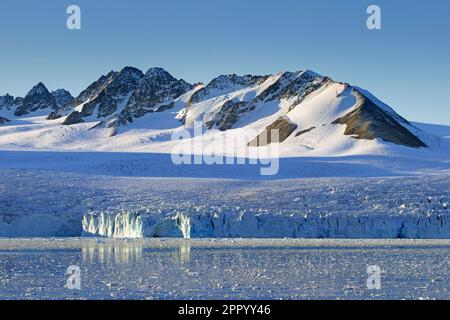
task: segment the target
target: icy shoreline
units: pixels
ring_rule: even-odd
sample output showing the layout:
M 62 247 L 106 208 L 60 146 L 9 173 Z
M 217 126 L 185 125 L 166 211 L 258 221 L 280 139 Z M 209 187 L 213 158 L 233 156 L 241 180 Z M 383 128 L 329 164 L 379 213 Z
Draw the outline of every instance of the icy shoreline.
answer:
M 225 299 L 445 299 L 449 298 L 448 264 L 449 240 L 379 240 L 281 239 L 182 239 L 153 238 L 128 240 L 105 238 L 38 238 L 34 239 L 0 239 L 0 277 L 4 285 L 0 290 L 0 299 Z M 382 290 L 375 291 L 366 289 L 367 267 L 376 264 L 382 269 Z M 75 264 L 81 268 L 81 291 L 67 290 L 67 267 Z

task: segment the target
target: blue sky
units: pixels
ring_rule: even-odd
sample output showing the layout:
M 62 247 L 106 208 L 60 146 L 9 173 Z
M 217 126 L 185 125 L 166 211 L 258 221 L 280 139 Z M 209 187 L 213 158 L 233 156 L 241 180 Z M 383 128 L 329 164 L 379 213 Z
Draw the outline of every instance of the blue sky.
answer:
M 221 74 L 267 74 L 285 70 L 310 69 L 333 78 L 366 88 L 410 120 L 450 124 L 450 2 L 441 0 L 413 1 L 318 0 L 314 1 L 288 0 L 154 0 L 83 0 L 79 1 L 53 0 L 37 1 L 27 0 L 3 0 L 0 15 L 0 94 L 24 95 L 36 82 L 43 81 L 49 89 L 66 88 L 76 95 L 102 74 L 130 65 L 145 70 L 153 66 L 163 67 L 176 76 L 191 82 L 207 82 Z M 366 28 L 366 10 L 369 4 L 378 4 L 382 10 L 382 30 L 372 32 Z M 66 28 L 66 7 L 71 4 L 78 4 L 82 11 L 82 30 L 72 32 Z

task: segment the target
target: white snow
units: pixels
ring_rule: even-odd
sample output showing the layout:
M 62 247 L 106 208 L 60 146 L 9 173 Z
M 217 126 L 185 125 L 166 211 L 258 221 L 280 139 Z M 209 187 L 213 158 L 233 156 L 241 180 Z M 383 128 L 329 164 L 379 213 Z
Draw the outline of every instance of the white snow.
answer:
M 300 158 L 286 159 L 280 163 L 281 173 L 274 177 L 260 177 L 258 169 L 251 165 L 217 166 L 173 166 L 165 155 L 108 153 L 32 152 L 2 151 L 0 158 L 0 237 L 49 236 L 78 236 L 82 235 L 137 238 L 142 237 L 266 237 L 397 238 L 450 238 L 450 191 L 448 184 L 450 173 L 448 167 L 442 167 L 438 175 L 436 171 L 427 172 L 429 166 L 436 170 L 436 163 L 415 163 L 416 167 L 408 167 L 404 158 L 346 158 L 308 160 Z M 411 171 L 409 177 L 399 176 L 397 170 Z M 316 175 L 326 178 L 305 178 Z
M 260 164 L 208 165 L 175 165 L 169 155 L 181 141 L 171 141 L 171 135 L 187 128 L 192 133 L 191 122 L 211 116 L 226 100 L 249 101 L 277 81 L 283 74 L 277 74 L 258 85 L 247 87 L 237 85 L 209 91 L 205 99 L 186 108 L 188 102 L 199 86 L 177 99 L 173 109 L 148 114 L 117 130 L 93 127 L 98 121 L 87 122 L 70 126 L 61 125 L 64 119 L 48 120 L 43 116 L 14 117 L 10 111 L 1 111 L 12 121 L 0 126 L 0 236 L 74 236 L 87 235 L 114 237 L 276 237 L 397 238 L 450 238 L 449 214 L 450 140 L 450 127 L 415 124 L 405 126 L 428 144 L 429 148 L 408 148 L 377 140 L 357 140 L 343 134 L 346 126 L 330 124 L 353 109 L 356 101 L 350 87 L 339 83 L 327 83 L 293 107 L 294 98 L 277 102 L 262 102 L 250 113 L 242 116 L 232 129 L 225 132 L 214 129 L 206 131 L 201 137 L 183 140 L 182 144 L 193 146 L 194 153 L 202 153 L 215 147 L 219 138 L 230 137 L 239 145 L 226 145 L 219 153 L 250 159 L 247 137 L 250 131 L 256 135 L 283 115 L 299 127 L 288 139 L 277 146 L 280 152 L 279 172 L 273 176 L 260 176 Z M 315 126 L 313 130 L 296 137 L 296 133 Z M 179 120 L 182 115 L 187 115 L 186 128 Z M 384 110 L 391 111 L 389 107 L 376 100 Z M 130 95 L 121 97 L 126 102 Z
M 329 157 L 367 155 L 391 155 L 396 156 L 411 155 L 415 158 L 439 158 L 446 162 L 450 157 L 450 140 L 442 138 L 450 134 L 438 136 L 443 131 L 427 133 L 414 126 L 405 126 L 425 142 L 430 148 L 412 149 L 377 140 L 358 140 L 343 134 L 346 126 L 330 124 L 336 119 L 352 110 L 356 100 L 350 89 L 339 83 L 331 83 L 315 91 L 299 104 L 289 111 L 293 100 L 282 100 L 280 104 L 272 101 L 259 104 L 254 111 L 243 115 L 233 127 L 225 133 L 215 129 L 206 131 L 201 139 L 185 140 L 185 144 L 201 145 L 208 149 L 213 147 L 226 135 L 239 143 L 237 146 L 226 145 L 222 151 L 223 155 L 238 155 L 244 157 L 248 155 L 247 139 L 241 138 L 257 134 L 281 116 L 286 116 L 299 127 L 288 139 L 279 145 L 280 157 Z M 115 133 L 112 129 L 100 128 L 92 129 L 99 121 L 93 118 L 84 123 L 70 126 L 61 125 L 65 118 L 54 120 L 46 120 L 44 116 L 15 118 L 8 113 L 5 117 L 12 121 L 0 126 L 0 150 L 59 150 L 162 153 L 171 153 L 180 142 L 171 140 L 171 134 L 186 129 L 179 120 L 181 114 L 187 113 L 186 126 L 190 126 L 194 120 L 202 120 L 211 116 L 227 100 L 243 101 L 258 94 L 276 81 L 280 74 L 268 78 L 264 83 L 254 87 L 246 87 L 213 97 L 185 108 L 192 94 L 202 87 L 197 87 L 175 100 L 175 108 L 148 114 L 121 128 Z M 314 129 L 297 137 L 295 133 L 314 127 Z

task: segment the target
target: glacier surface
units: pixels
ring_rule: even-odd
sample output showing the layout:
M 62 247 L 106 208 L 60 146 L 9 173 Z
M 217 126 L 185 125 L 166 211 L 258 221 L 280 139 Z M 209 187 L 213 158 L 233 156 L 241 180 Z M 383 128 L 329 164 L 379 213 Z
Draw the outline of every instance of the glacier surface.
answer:
M 3 151 L 0 166 L 0 237 L 56 237 L 98 236 L 122 238 L 163 237 L 192 238 L 231 237 L 285 238 L 450 238 L 450 193 L 448 172 L 440 169 L 439 174 L 414 173 L 410 176 L 368 177 L 361 173 L 370 174 L 369 161 L 365 161 L 366 169 L 354 170 L 350 162 L 346 168 L 343 159 L 320 162 L 304 159 L 297 159 L 286 167 L 290 174 L 275 180 L 257 180 L 256 175 L 239 179 L 238 170 L 249 175 L 249 171 L 233 167 L 218 173 L 211 166 L 210 171 L 192 166 L 169 173 L 167 177 L 156 177 L 151 175 L 164 174 L 164 165 L 153 173 L 152 168 L 160 159 L 151 154 L 120 161 L 120 155 L 109 154 L 103 162 L 89 154 L 53 153 L 53 159 L 44 157 L 44 153 L 16 154 L 12 157 Z M 181 175 L 190 170 L 199 170 L 201 178 L 171 178 L 170 174 Z M 309 174 L 316 172 L 319 178 L 301 177 L 305 166 L 316 170 L 307 170 Z M 339 168 L 332 177 L 319 177 L 322 172 L 330 172 L 334 168 Z M 223 174 L 224 179 L 210 178 Z

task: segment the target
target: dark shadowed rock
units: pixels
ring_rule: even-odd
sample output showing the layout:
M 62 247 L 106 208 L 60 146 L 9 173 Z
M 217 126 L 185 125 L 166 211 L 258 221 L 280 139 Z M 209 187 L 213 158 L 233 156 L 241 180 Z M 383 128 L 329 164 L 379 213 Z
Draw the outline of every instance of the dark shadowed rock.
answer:
M 108 83 L 104 85 L 104 88 L 99 92 L 97 96 L 85 104 L 82 109 L 81 112 L 82 117 L 93 116 L 96 118 L 104 118 L 112 115 L 118 111 L 119 105 L 125 107 L 132 93 L 136 88 L 139 81 L 143 76 L 143 73 L 138 69 L 131 67 L 125 67 Z
M 23 100 L 21 104 L 17 108 L 15 112 L 15 116 L 23 116 L 36 111 L 48 109 L 57 111 L 58 107 L 52 95 L 47 89 L 44 84 L 40 82 L 30 90 Z
M 311 127 L 307 129 L 298 131 L 295 136 L 297 137 L 309 132 L 315 129 L 317 127 L 312 126 L 314 127 Z
M 84 122 L 84 121 L 80 112 L 76 111 L 74 111 L 66 118 L 62 124 L 65 125 L 71 125 Z
M 367 97 L 357 90 L 353 89 L 352 93 L 356 98 L 357 102 L 354 110 L 333 122 L 333 124 L 341 124 L 346 125 L 344 135 L 350 135 L 357 139 L 365 139 L 370 140 L 379 139 L 396 144 L 416 148 L 423 147 L 427 147 L 419 138 L 414 135 L 397 121 L 395 115 L 392 115 L 375 104 Z
M 63 116 L 57 111 L 53 111 L 47 116 L 47 120 L 53 120 L 61 118 Z
M 59 89 L 51 93 L 57 105 L 57 110 L 53 111 L 48 115 L 47 119 L 50 120 L 58 119 L 62 117 L 63 115 L 67 115 L 73 107 L 74 99 L 70 92 L 64 89 Z
M 297 125 L 293 123 L 286 117 L 282 117 L 277 119 L 274 123 L 270 125 L 260 134 L 254 139 L 248 143 L 248 146 L 264 146 L 268 145 L 272 143 L 281 143 L 285 141 L 296 129 Z M 274 135 L 274 139 L 278 135 L 277 141 L 272 141 L 272 135 Z
M 134 119 L 139 118 L 149 113 L 160 112 L 171 109 L 176 105 L 172 102 L 192 88 L 193 86 L 181 79 L 179 81 L 162 68 L 150 68 L 147 72 L 144 77 L 140 80 L 125 107 L 111 125 L 118 126 L 133 122 Z
M 243 101 L 244 102 L 229 100 L 223 104 L 219 111 L 215 114 L 213 118 L 205 122 L 205 126 L 209 129 L 215 126 L 221 131 L 225 131 L 233 127 L 233 126 L 240 118 L 244 114 L 254 110 L 255 106 L 254 104 Z
M 264 82 L 270 76 L 253 76 L 251 75 L 239 76 L 235 74 L 229 75 L 222 75 L 214 79 L 205 87 L 199 90 L 193 94 L 189 102 L 191 104 L 199 102 L 210 96 L 213 92 L 216 95 L 220 95 L 229 92 L 242 88 L 256 85 Z
M 0 117 L 0 125 L 3 124 L 10 122 L 10 120 L 2 117 Z
M 0 96 L 0 110 L 10 110 L 14 107 L 15 103 L 15 101 L 14 97 L 8 94 L 4 95 L 6 96 Z
M 106 88 L 107 85 L 112 82 L 117 75 L 119 73 L 112 71 L 105 75 L 101 76 L 98 80 L 94 82 L 90 85 L 78 95 L 73 103 L 76 106 L 91 100 L 98 96 L 99 93 Z
M 56 90 L 51 93 L 59 109 L 62 110 L 69 109 L 67 108 L 73 107 L 74 99 L 70 92 L 64 89 L 59 89 L 57 90 Z

